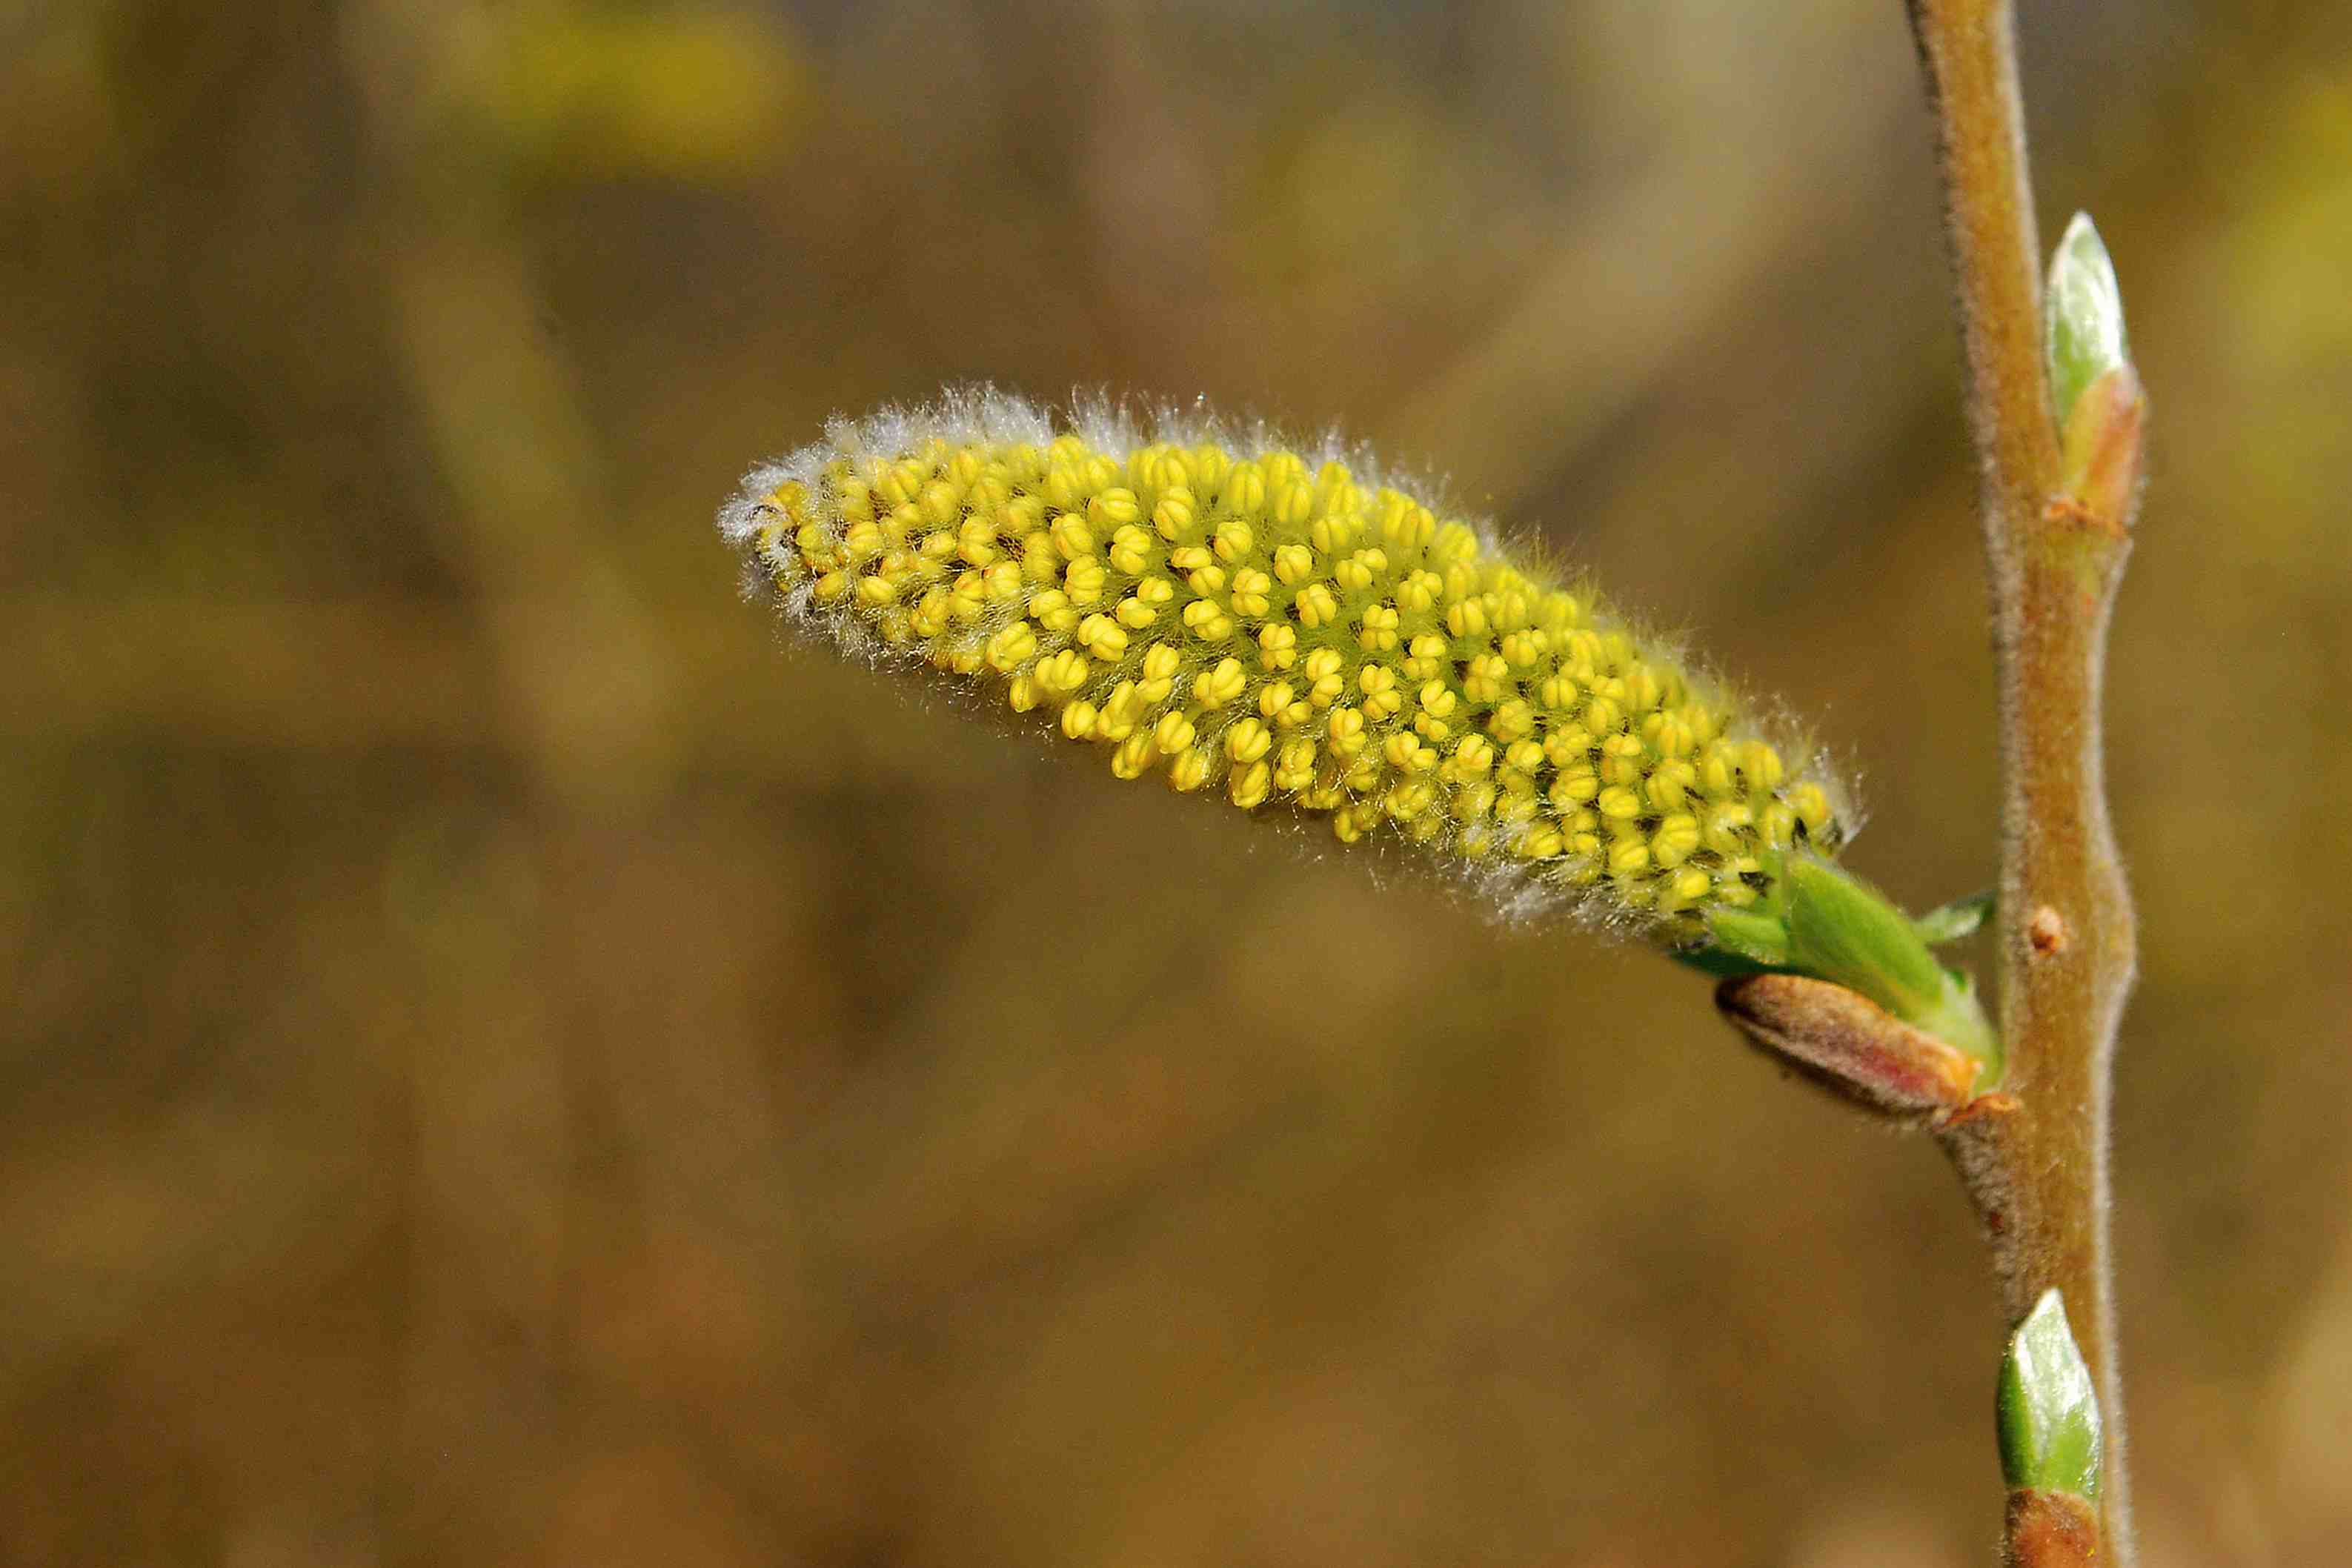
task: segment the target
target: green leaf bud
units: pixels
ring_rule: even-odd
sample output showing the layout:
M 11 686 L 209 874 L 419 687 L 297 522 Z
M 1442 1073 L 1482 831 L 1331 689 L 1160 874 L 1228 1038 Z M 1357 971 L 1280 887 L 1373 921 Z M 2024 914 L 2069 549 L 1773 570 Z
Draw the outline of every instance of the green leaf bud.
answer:
M 2095 1501 L 2100 1489 L 2103 1440 L 2102 1421 L 2090 1373 L 2071 1331 L 2060 1291 L 2047 1289 L 2011 1336 L 2000 1373 L 1997 1399 L 1997 1425 L 2004 1477 L 2010 1489 L 2071 1494 Z
M 2105 374 L 2131 363 L 2120 292 L 2109 255 L 2087 214 L 2076 213 L 2053 252 L 2045 294 L 2045 359 L 2056 426 L 2063 433 L 2083 393 Z
M 1916 919 L 1913 923 L 1923 941 L 1933 946 L 1958 941 L 1975 932 L 1996 908 L 1997 895 L 1990 889 L 1953 900 Z
M 1040 730 L 1096 749 L 1118 778 L 1160 777 L 1179 792 L 1220 795 L 1245 813 L 1320 820 L 1339 840 L 1419 847 L 1518 913 L 1561 902 L 1681 947 L 1704 940 L 1708 921 L 1775 909 L 1784 867 L 1836 852 L 1850 833 L 1839 787 L 1752 709 L 1667 642 L 1639 632 L 1584 584 L 1501 548 L 1489 531 L 1345 449 L 1302 452 L 1268 433 L 1171 416 L 1149 426 L 1108 408 L 1061 416 L 980 390 L 951 394 L 936 408 L 835 423 L 827 440 L 755 471 L 720 517 L 722 533 L 746 555 L 750 584 L 825 642 L 887 665 L 919 668 Z M 1776 915 L 1750 933 L 1769 946 L 1784 928 Z

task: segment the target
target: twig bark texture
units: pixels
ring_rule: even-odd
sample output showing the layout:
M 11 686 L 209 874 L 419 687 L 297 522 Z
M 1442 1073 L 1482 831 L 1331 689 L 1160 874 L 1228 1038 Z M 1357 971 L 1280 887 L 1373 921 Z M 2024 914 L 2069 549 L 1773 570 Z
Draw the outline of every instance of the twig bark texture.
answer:
M 2134 971 L 2134 921 L 2105 805 L 2100 716 L 2103 655 L 2113 597 L 2129 545 L 2128 519 L 2089 520 L 2058 505 L 2061 456 L 2043 364 L 2041 254 L 2031 196 L 2009 0 L 1910 0 L 1910 14 L 1937 118 L 1975 442 L 1983 468 L 1983 514 L 1998 670 L 2003 788 L 1999 948 L 2000 1024 L 2016 1112 L 1975 1122 L 1951 1142 L 1992 1232 L 2006 1307 L 2014 1323 L 2049 1286 L 2062 1289 L 2103 1406 L 2109 1440 L 2103 1526 L 2111 1562 L 2131 1562 L 2106 1226 L 2109 1072 L 2115 1032 Z

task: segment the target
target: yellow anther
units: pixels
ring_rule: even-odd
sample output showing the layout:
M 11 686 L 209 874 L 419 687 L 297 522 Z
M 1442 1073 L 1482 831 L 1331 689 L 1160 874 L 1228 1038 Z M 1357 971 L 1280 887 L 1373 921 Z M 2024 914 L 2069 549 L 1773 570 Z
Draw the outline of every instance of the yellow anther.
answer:
M 1679 866 L 1700 847 L 1701 834 L 1696 819 L 1686 813 L 1675 813 L 1663 818 L 1650 841 L 1651 855 L 1658 866 L 1670 868 Z
M 1239 659 L 1230 657 L 1195 677 L 1192 687 L 1192 699 L 1206 708 L 1220 708 L 1241 695 L 1246 685 L 1246 675 Z
M 1152 517 L 1155 529 L 1165 541 L 1181 542 L 1197 537 L 1198 521 L 1196 502 L 1191 489 L 1180 485 L 1163 490 L 1154 507 Z
M 1219 490 L 1221 503 L 1233 511 L 1245 515 L 1258 512 L 1265 503 L 1266 487 L 1264 471 L 1258 463 L 1244 461 L 1234 465 L 1224 477 Z
M 1685 804 L 1696 779 L 1696 769 L 1681 759 L 1667 759 L 1655 763 L 1643 786 L 1643 793 L 1653 806 L 1661 811 L 1675 811 Z
M 1094 731 L 1097 739 L 1112 742 L 1124 742 L 1137 730 L 1144 706 L 1139 698 L 1135 681 L 1120 681 L 1104 700 Z
M 1036 678 L 1042 689 L 1049 694 L 1066 694 L 1074 692 L 1084 684 L 1089 670 L 1087 659 L 1073 649 L 1064 649 L 1040 659 L 1035 670 Z
M 1002 603 L 1018 600 L 1024 589 L 1024 574 L 1019 565 L 1008 561 L 1000 561 L 982 573 L 989 600 Z
M 897 599 L 899 591 L 898 584 L 886 575 L 878 573 L 860 577 L 857 585 L 857 596 L 862 605 L 871 607 L 878 607 L 891 604 Z
M 874 500 L 871 488 L 863 479 L 846 478 L 835 482 L 834 490 L 836 505 L 845 520 L 852 521 L 870 521 L 873 516 Z
M 1311 487 L 1293 479 L 1286 479 L 1271 488 L 1267 513 L 1277 526 L 1287 530 L 1303 526 L 1315 511 L 1315 492 Z
M 1181 618 L 1187 629 L 1204 641 L 1222 641 L 1233 635 L 1236 627 L 1234 619 L 1213 602 L 1206 599 L 1196 599 L 1185 605 Z
M 1294 595 L 1293 604 L 1300 626 L 1309 629 L 1315 629 L 1336 622 L 1339 613 L 1337 602 L 1328 584 L 1315 581 Z
M 1135 522 L 1142 517 L 1142 511 L 1134 494 L 1128 489 L 1114 487 L 1100 490 L 1087 502 L 1087 516 L 1098 531 L 1107 532 Z
M 1237 616 L 1260 617 L 1265 615 L 1269 607 L 1268 593 L 1272 586 L 1272 579 L 1264 572 L 1245 566 L 1235 570 L 1232 579 L 1232 591 L 1229 601 L 1231 610 Z
M 957 534 L 959 552 L 966 562 L 975 567 L 985 567 L 996 561 L 1000 552 L 994 523 L 984 519 L 973 518 L 963 522 Z
M 1784 797 L 1810 837 L 1819 839 L 1832 816 L 1827 793 L 1818 784 L 1806 780 L 1791 787 Z
M 1426 780 L 1406 779 L 1393 784 L 1383 798 L 1382 806 L 1389 816 L 1401 822 L 1408 822 L 1426 812 L 1438 797 L 1435 786 Z
M 1150 731 L 1137 731 L 1118 745 L 1112 755 L 1111 767 L 1115 775 L 1122 779 L 1132 780 L 1139 777 L 1150 769 L 1160 754 Z
M 1075 629 L 1080 618 L 1080 612 L 1067 594 L 1056 589 L 1046 589 L 1034 594 L 1029 600 L 1027 613 L 1030 619 L 1049 632 L 1066 633 Z
M 1071 562 L 1064 574 L 1065 587 L 1073 604 L 1089 605 L 1098 602 L 1102 597 L 1107 579 L 1106 570 L 1100 562 L 1088 558 Z
M 1181 667 L 1181 654 L 1175 646 L 1168 643 L 1156 643 L 1145 650 L 1141 665 L 1141 679 L 1146 682 L 1171 680 Z
M 1024 670 L 1013 678 L 1008 684 L 1006 691 L 1007 704 L 1016 712 L 1028 712 L 1038 706 L 1044 699 L 1034 672 Z
M 1486 738 L 1474 732 L 1463 736 L 1455 744 L 1447 763 L 1449 772 L 1457 778 L 1467 778 L 1484 774 L 1492 767 L 1495 758 L 1495 748 Z
M 1421 744 L 1415 736 L 1406 731 L 1391 733 L 1382 743 L 1381 754 L 1388 764 L 1408 774 L 1424 773 L 1435 768 L 1439 760 L 1437 752 L 1433 748 Z
M 1233 804 L 1245 810 L 1253 809 L 1267 799 L 1272 786 L 1272 770 L 1268 763 L 1260 760 L 1236 770 L 1229 781 L 1228 795 Z
M 1289 669 L 1297 662 L 1297 640 L 1296 629 L 1287 624 L 1276 623 L 1262 626 L 1257 634 L 1261 667 L 1269 671 Z
M 1312 739 L 1298 737 L 1285 742 L 1277 754 L 1274 778 L 1275 785 L 1286 793 L 1297 793 L 1307 789 L 1313 781 L 1318 751 Z
M 1611 876 L 1622 879 L 1635 876 L 1647 870 L 1651 864 L 1651 850 L 1645 842 L 1636 838 L 1619 841 L 1609 850 L 1608 868 Z
M 1264 723 L 1255 718 L 1244 718 L 1234 724 L 1224 732 L 1223 746 L 1226 755 L 1234 763 L 1244 764 L 1255 763 L 1266 754 L 1272 744 L 1272 737 Z
M 934 481 L 922 487 L 919 498 L 920 510 L 925 520 L 934 528 L 942 528 L 959 518 L 961 511 L 961 496 L 957 487 L 940 481 Z
M 1416 570 L 1409 574 L 1399 584 L 1395 592 L 1395 602 L 1402 610 L 1415 614 L 1426 613 L 1434 607 L 1443 588 L 1443 580 L 1435 574 L 1425 570 Z
M 985 613 L 987 602 L 986 584 L 982 574 L 975 570 L 968 570 L 956 577 L 951 591 L 950 614 L 959 624 L 968 625 L 978 619 Z
M 1062 710 L 1060 723 L 1063 731 L 1069 739 L 1081 740 L 1093 738 L 1099 714 L 1092 704 L 1080 700 L 1072 701 Z
M 1664 757 L 1679 759 L 1690 757 L 1696 749 L 1696 730 L 1679 710 L 1649 714 L 1643 721 L 1643 736 L 1651 747 Z M 1696 782 L 1696 773 L 1694 768 L 1693 778 Z
M 1129 524 L 1119 528 L 1112 537 L 1108 559 L 1112 569 L 1129 576 L 1139 575 L 1147 570 L 1157 542 L 1150 534 L 1141 528 Z
M 1343 706 L 1331 709 L 1327 721 L 1327 748 L 1331 755 L 1343 761 L 1350 760 L 1362 753 L 1367 742 L 1363 713 L 1352 708 Z
M 1274 574 L 1282 584 L 1294 587 L 1315 576 L 1316 560 L 1312 548 L 1301 543 L 1293 542 L 1279 546 L 1274 551 L 1272 560 Z
M 1367 653 L 1381 653 L 1395 649 L 1399 642 L 1400 614 L 1392 605 L 1375 604 L 1364 607 L 1358 618 L 1358 644 Z
M 950 621 L 950 595 L 944 589 L 933 588 L 926 592 L 908 615 L 908 628 L 917 636 L 927 640 L 936 638 L 946 630 Z
M 1499 703 L 1486 722 L 1486 732 L 1496 740 L 1507 743 L 1517 741 L 1533 733 L 1535 727 L 1534 710 L 1523 699 L 1510 698 Z
M 1638 817 L 1643 810 L 1642 799 L 1633 790 L 1622 785 L 1612 785 L 1600 791 L 1594 805 L 1604 817 L 1622 821 L 1629 821 Z
M 1076 561 L 1092 554 L 1096 546 L 1095 535 L 1084 518 L 1073 512 L 1065 512 L 1054 519 L 1048 533 L 1055 548 L 1066 561 Z
M 1735 801 L 1719 804 L 1708 808 L 1703 823 L 1703 841 L 1707 848 L 1720 855 L 1729 856 L 1738 854 L 1747 843 L 1753 823 L 1753 814 L 1747 803 Z
M 1192 745 L 1196 732 L 1192 718 L 1182 711 L 1174 711 L 1162 716 L 1151 732 L 1152 742 L 1163 752 L 1171 753 L 1182 752 Z
M 1448 659 L 1448 646 L 1444 638 L 1433 633 L 1422 633 L 1413 637 L 1407 650 L 1407 657 L 1399 662 L 1400 672 L 1406 679 L 1417 682 L 1431 680 L 1445 669 Z
M 1342 588 L 1351 592 L 1360 592 L 1369 588 L 1386 568 L 1387 561 L 1384 552 L 1377 549 L 1368 549 L 1357 552 L 1337 563 L 1334 569 L 1334 579 Z
M 1191 458 L 1195 484 L 1213 489 L 1221 485 L 1234 466 L 1234 459 L 1223 448 L 1212 443 L 1203 443 L 1192 449 Z
M 1328 555 L 1336 555 L 1356 541 L 1364 529 L 1344 512 L 1329 512 L 1307 525 L 1307 542 Z
M 1126 630 L 1111 616 L 1097 613 L 1087 616 L 1081 623 L 1076 633 L 1080 644 L 1091 656 L 1108 662 L 1116 661 L 1126 654 L 1129 639 Z
M 1131 631 L 1140 631 L 1151 626 L 1157 620 L 1158 611 L 1139 594 L 1122 599 L 1115 608 L 1114 615 L 1121 626 Z
M 1698 773 L 1701 790 L 1711 797 L 1721 798 L 1732 795 L 1737 789 L 1738 747 L 1719 740 L 1705 743 L 1699 757 Z
M 1510 689 L 1511 673 L 1507 663 L 1496 653 L 1479 654 L 1468 661 L 1467 672 L 1463 680 L 1463 696 L 1474 703 L 1490 703 L 1497 701 Z
M 1751 741 L 1740 748 L 1740 769 L 1748 787 L 1752 790 L 1769 791 L 1777 788 L 1782 781 L 1783 768 L 1780 755 L 1772 747 L 1759 741 Z
M 1209 781 L 1214 767 L 1214 755 L 1203 747 L 1189 747 L 1171 759 L 1169 771 L 1169 782 L 1173 788 L 1181 792 L 1190 792 L 1197 789 Z

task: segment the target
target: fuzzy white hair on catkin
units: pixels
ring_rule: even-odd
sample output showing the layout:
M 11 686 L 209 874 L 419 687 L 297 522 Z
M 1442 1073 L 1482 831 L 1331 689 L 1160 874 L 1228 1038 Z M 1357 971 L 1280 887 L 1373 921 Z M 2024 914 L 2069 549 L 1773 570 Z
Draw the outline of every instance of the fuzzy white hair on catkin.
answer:
M 1783 703 L 1756 699 L 1695 654 L 1687 634 L 1659 632 L 1622 612 L 1531 525 L 1506 531 L 1483 513 L 1453 505 L 1448 484 L 1423 470 L 1400 468 L 1331 426 L 1316 440 L 1300 440 L 1275 420 L 1222 416 L 1203 399 L 1152 402 L 1080 390 L 1059 409 L 983 383 L 949 387 L 929 404 L 882 406 L 857 419 L 836 414 L 822 438 L 751 469 L 717 517 L 719 534 L 743 555 L 743 595 L 776 604 L 785 622 L 874 667 L 911 668 L 921 688 L 1055 751 L 1066 751 L 1055 730 L 1014 720 L 968 679 L 941 674 L 919 651 L 886 643 L 848 605 L 818 605 L 808 581 L 782 586 L 792 563 L 762 556 L 756 537 L 774 509 L 767 498 L 786 483 L 800 483 L 821 503 L 831 499 L 824 469 L 837 458 L 901 458 L 934 438 L 954 445 L 1046 445 L 1066 432 L 1100 452 L 1125 455 L 1146 444 L 1217 445 L 1240 460 L 1287 449 L 1317 467 L 1338 460 L 1367 489 L 1389 488 L 1472 530 L 1481 552 L 1566 586 L 1585 605 L 1597 629 L 1622 632 L 1658 659 L 1672 661 L 1705 693 L 1740 717 L 1728 735 L 1765 741 L 1787 758 L 1809 761 L 1798 773 L 1822 785 L 1843 834 L 1834 854 L 1860 830 L 1861 816 L 1850 770 L 1837 765 Z M 1515 928 L 1565 917 L 1609 937 L 1633 937 L 1656 929 L 1660 917 L 1623 906 L 1603 886 L 1580 887 L 1503 856 L 1455 850 L 1434 852 L 1377 835 L 1347 853 L 1381 882 L 1436 883 L 1497 924 Z M 1333 847 L 1317 816 L 1271 811 L 1255 815 L 1286 829 L 1276 837 L 1319 859 Z M 959 641 L 981 647 L 1021 612 L 1006 605 L 965 629 Z

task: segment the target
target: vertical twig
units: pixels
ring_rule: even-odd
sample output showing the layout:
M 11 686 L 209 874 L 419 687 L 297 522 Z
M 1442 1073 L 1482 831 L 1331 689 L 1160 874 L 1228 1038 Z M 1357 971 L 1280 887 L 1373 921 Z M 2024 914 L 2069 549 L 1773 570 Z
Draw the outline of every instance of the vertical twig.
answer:
M 1999 677 L 2003 795 L 1999 956 L 2000 1019 L 2016 1110 L 1969 1123 L 1952 1146 L 1986 1215 L 2012 1322 L 2053 1285 L 2077 1309 L 2077 1334 L 2105 1413 L 2110 1442 L 2103 1529 L 2113 1561 L 2130 1562 L 2106 1227 L 2109 1069 L 2115 1031 L 2134 970 L 2133 917 L 2104 801 L 2099 699 L 2109 609 L 2128 547 L 2128 518 L 2095 519 L 2051 503 L 2058 498 L 2061 456 L 2042 358 L 2040 250 L 2031 201 L 2010 0 L 1909 0 L 1910 16 L 1937 116 L 1973 432 L 1983 470 L 1983 513 Z

